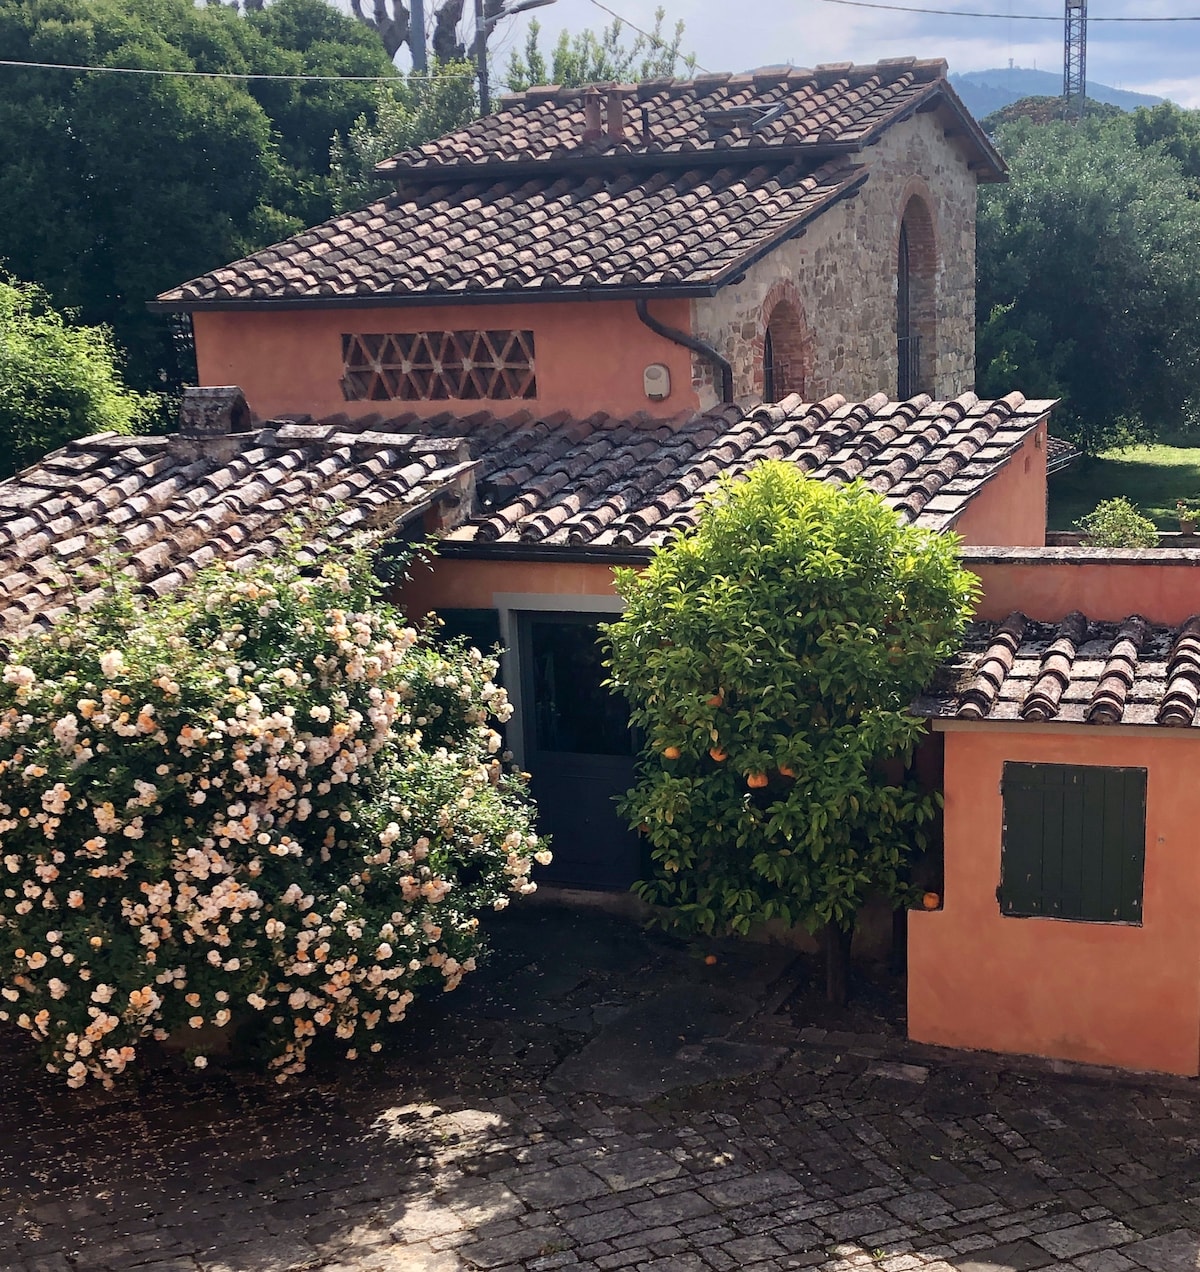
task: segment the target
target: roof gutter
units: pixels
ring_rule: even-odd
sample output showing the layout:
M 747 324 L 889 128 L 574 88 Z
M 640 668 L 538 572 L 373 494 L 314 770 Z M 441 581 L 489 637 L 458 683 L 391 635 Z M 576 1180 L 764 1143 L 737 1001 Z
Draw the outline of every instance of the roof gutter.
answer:
M 422 308 L 540 302 L 605 302 L 635 299 L 679 299 L 710 298 L 717 294 L 723 283 L 705 283 L 634 287 L 552 287 L 475 291 L 412 292 L 335 296 L 244 297 L 156 299 L 145 303 L 148 311 L 158 313 L 352 308 L 353 309 L 417 307 Z
M 724 404 L 734 404 L 734 386 L 732 365 L 713 346 L 688 333 L 660 322 L 649 313 L 646 300 L 640 298 L 635 301 L 637 315 L 642 323 L 657 334 L 673 342 L 697 353 L 709 360 L 720 374 L 721 386 L 721 399 Z
M 644 564 L 652 558 L 653 549 L 639 545 L 604 545 L 596 546 L 545 544 L 503 541 L 459 540 L 444 538 L 438 541 L 436 550 L 438 557 L 459 559 L 592 564 Z

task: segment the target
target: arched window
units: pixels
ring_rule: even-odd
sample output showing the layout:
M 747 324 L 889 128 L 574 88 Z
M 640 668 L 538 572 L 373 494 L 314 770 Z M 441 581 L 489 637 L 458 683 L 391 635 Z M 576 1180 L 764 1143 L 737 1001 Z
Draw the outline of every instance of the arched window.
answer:
M 807 329 L 796 307 L 788 301 L 780 301 L 771 311 L 766 324 L 763 340 L 763 364 L 762 397 L 767 402 L 775 402 L 790 394 L 804 396 L 809 370 L 810 350 Z
M 927 206 L 919 197 L 912 197 L 906 206 L 899 231 L 897 266 L 897 395 L 902 401 L 922 392 L 933 391 L 936 359 L 936 299 L 935 295 L 936 251 L 932 221 Z

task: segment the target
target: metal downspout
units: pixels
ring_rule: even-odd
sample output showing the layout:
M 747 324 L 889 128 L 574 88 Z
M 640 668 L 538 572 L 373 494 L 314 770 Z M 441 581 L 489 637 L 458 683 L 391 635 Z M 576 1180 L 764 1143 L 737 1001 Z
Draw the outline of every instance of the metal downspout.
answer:
M 685 332 L 660 322 L 649 313 L 646 300 L 640 298 L 635 301 L 636 311 L 641 322 L 657 334 L 708 359 L 720 373 L 722 403 L 733 404 L 734 400 L 733 370 L 731 364 L 711 345 Z

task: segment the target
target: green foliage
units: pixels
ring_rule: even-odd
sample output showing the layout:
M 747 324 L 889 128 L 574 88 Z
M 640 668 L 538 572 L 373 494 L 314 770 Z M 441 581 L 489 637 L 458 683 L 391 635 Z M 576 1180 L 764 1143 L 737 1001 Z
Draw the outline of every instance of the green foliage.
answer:
M 335 134 L 331 151 L 331 167 L 336 209 L 343 210 L 358 207 L 391 191 L 395 183 L 374 177 L 374 167 L 386 158 L 461 127 L 477 117 L 479 108 L 474 68 L 469 62 L 433 63 L 427 78 L 415 75 L 398 78 L 394 85 L 376 85 L 371 110 L 359 116 L 345 135 Z
M 1193 247 L 1200 237 L 1200 203 L 1194 198 L 1195 176 L 1180 160 L 1199 126 L 1189 113 L 1174 109 L 1038 126 L 1025 118 L 1000 128 L 996 139 L 1010 166 L 1011 181 L 981 189 L 978 225 L 978 360 L 980 393 L 1004 392 L 1016 382 L 1026 394 L 1064 397 L 1055 425 L 1091 452 L 1178 427 L 1200 397 L 1200 265 Z
M 535 84 L 554 84 L 569 88 L 591 83 L 625 83 L 678 75 L 686 77 L 694 72 L 695 55 L 680 53 L 685 23 L 677 21 L 669 37 L 663 33 L 665 10 L 660 6 L 655 12 L 654 26 L 648 36 L 637 34 L 630 44 L 625 42 L 621 20 L 615 20 L 598 33 L 589 29 L 572 36 L 567 30 L 561 31 L 548 65 L 539 43 L 541 26 L 535 19 L 529 24 L 524 52 L 513 51 L 504 80 L 510 91 L 520 92 Z
M 903 766 L 924 726 L 905 709 L 961 634 L 975 594 L 975 579 L 956 563 L 954 538 L 903 526 L 883 500 L 859 482 L 840 489 L 807 479 L 789 464 L 760 465 L 745 482 L 727 483 L 703 509 L 696 530 L 657 552 L 645 573 L 617 570 L 617 586 L 628 607 L 623 618 L 607 627 L 613 686 L 631 701 L 631 717 L 648 738 L 637 782 L 622 811 L 650 839 L 655 877 L 637 886 L 643 898 L 669 909 L 672 921 L 689 930 L 745 932 L 762 920 L 847 927 L 869 890 L 904 897 L 906 865 L 923 844 L 936 801 L 903 776 Z
M 1002 107 L 981 120 L 982 127 L 990 136 L 1002 126 L 1024 118 L 1036 124 L 1042 124 L 1061 121 L 1064 116 L 1064 100 L 1061 95 L 1025 97 Z M 1084 104 L 1085 117 L 1114 118 L 1125 113 L 1120 106 L 1088 98 Z
M 106 328 L 75 326 L 52 308 L 40 288 L 0 279 L 0 478 L 7 477 L 69 440 L 99 431 L 136 432 L 147 422 L 156 407 L 155 397 L 132 392 L 121 382 L 120 357 Z
M 372 85 L 191 79 L 6 68 L 0 88 L 0 257 L 14 273 L 45 286 L 56 305 L 79 310 L 83 322 L 109 325 L 130 355 L 130 379 L 141 388 L 179 381 L 183 373 L 166 318 L 146 312 L 145 302 L 162 290 L 259 247 L 330 213 L 329 143 L 333 133 L 373 110 Z M 189 0 L 0 0 L 0 46 L 8 58 L 40 62 L 244 73 L 393 75 L 394 71 L 376 36 L 322 0 L 279 0 L 264 11 L 245 14 L 221 5 L 199 8 Z
M 503 773 L 491 718 L 507 719 L 511 709 L 495 683 L 496 661 L 458 643 L 436 647 L 381 601 L 365 551 L 314 566 L 296 534 L 289 550 L 246 571 L 214 568 L 166 600 L 133 596 L 118 570 L 99 604 L 12 645 L 0 685 L 0 1017 L 32 1033 L 51 1068 L 75 1087 L 95 1079 L 107 1085 L 133 1061 L 142 1038 L 184 1034 L 203 1068 L 205 1030 L 244 1024 L 280 1081 L 304 1068 L 307 1049 L 318 1032 L 341 1039 L 350 1057 L 374 1042 L 379 1023 L 399 1021 L 422 989 L 452 990 L 474 966 L 480 947 L 479 915 L 531 890 L 532 861 L 550 859 L 532 831 L 533 813 L 521 781 Z
M 1145 516 L 1123 495 L 1101 501 L 1092 511 L 1076 521 L 1076 525 L 1085 535 L 1088 546 L 1119 548 L 1140 548 L 1158 546 L 1158 532 L 1153 522 Z

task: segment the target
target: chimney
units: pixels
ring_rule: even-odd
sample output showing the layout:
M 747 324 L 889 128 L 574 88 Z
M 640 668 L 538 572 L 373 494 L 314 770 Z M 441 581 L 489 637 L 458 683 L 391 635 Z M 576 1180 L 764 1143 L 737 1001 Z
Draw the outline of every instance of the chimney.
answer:
M 607 131 L 609 138 L 615 142 L 625 141 L 625 111 L 624 94 L 617 89 L 610 89 L 607 95 Z
M 600 98 L 595 89 L 588 89 L 584 95 L 584 131 L 581 139 L 585 142 L 599 141 L 603 135 Z
M 171 449 L 189 460 L 207 456 L 226 463 L 241 448 L 233 439 L 234 435 L 250 432 L 253 426 L 252 415 L 242 390 L 236 386 L 186 387 L 180 407 L 178 432 L 172 440 Z

